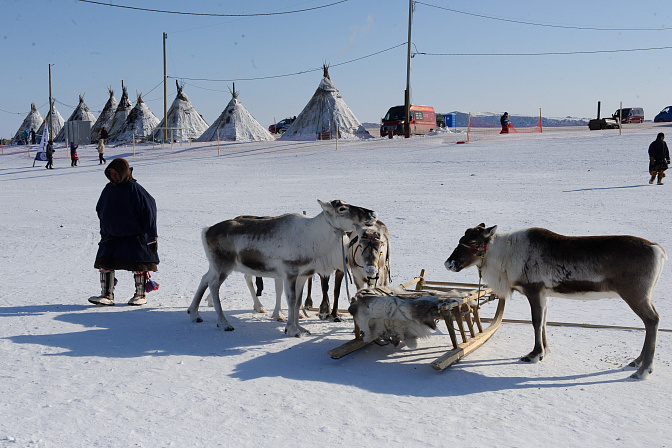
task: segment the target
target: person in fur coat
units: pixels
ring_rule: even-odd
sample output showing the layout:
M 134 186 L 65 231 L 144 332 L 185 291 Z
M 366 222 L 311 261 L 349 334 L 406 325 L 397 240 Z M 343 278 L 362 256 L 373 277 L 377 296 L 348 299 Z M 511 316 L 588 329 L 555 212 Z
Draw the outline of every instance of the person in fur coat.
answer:
M 657 139 L 651 143 L 648 150 L 649 158 L 649 172 L 651 176 L 648 184 L 653 184 L 654 180 L 658 177 L 657 185 L 663 185 L 662 179 L 665 175 L 664 171 L 667 170 L 670 163 L 670 155 L 668 147 L 664 139 L 664 133 L 660 132 L 657 136 Z
M 100 271 L 101 295 L 89 298 L 89 302 L 102 306 L 114 305 L 115 270 L 127 270 L 133 272 L 135 281 L 135 293 L 128 303 L 130 305 L 143 305 L 147 303 L 145 295 L 147 287 L 156 284 L 148 280 L 150 271 L 155 272 L 159 263 L 157 236 L 157 210 L 155 200 L 132 176 L 132 169 L 124 158 L 116 158 L 106 167 L 105 174 L 110 182 L 104 187 L 97 204 L 96 209 L 100 224 L 101 238 L 94 265 Z

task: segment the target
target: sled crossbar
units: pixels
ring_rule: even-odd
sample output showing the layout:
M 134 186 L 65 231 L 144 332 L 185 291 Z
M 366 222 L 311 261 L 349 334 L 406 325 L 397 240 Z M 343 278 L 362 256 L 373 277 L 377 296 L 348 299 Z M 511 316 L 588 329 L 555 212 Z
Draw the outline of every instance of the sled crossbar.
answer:
M 445 322 L 453 348 L 429 364 L 436 370 L 443 370 L 478 348 L 490 338 L 498 328 L 502 321 L 505 303 L 504 299 L 494 295 L 490 289 L 475 284 L 431 281 L 426 280 L 424 268 L 418 277 L 399 286 L 404 290 L 393 293 L 405 299 L 414 299 L 424 296 L 423 292 L 430 293 L 438 298 L 440 302 L 434 318 Z M 355 339 L 327 352 L 334 359 L 341 358 L 370 344 L 363 341 L 361 332 L 355 323 Z M 480 308 L 485 302 L 498 301 L 494 317 L 486 320 L 490 322 L 489 327 L 483 328 L 480 312 Z

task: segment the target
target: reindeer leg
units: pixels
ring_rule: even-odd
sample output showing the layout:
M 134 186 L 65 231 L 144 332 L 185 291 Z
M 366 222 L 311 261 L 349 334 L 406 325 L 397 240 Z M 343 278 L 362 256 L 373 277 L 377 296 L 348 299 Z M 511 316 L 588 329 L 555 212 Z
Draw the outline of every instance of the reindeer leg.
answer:
M 324 276 L 320 275 L 321 288 L 322 292 L 322 301 L 319 308 L 319 319 L 324 320 L 328 319 L 330 315 L 330 303 L 328 294 L 329 282 L 329 276 Z
M 275 308 L 273 313 L 272 318 L 280 322 L 286 322 L 287 319 L 282 312 L 281 307 L 281 302 L 283 291 L 283 281 L 280 279 L 275 279 L 275 285 L 276 301 Z
M 198 313 L 198 309 L 204 293 L 208 286 L 209 272 L 203 276 L 190 306 L 187 311 L 190 316 L 191 322 L 202 322 L 203 320 Z
M 548 298 L 539 291 L 525 291 L 527 297 L 531 307 L 531 315 L 535 336 L 535 342 L 533 350 L 525 356 L 521 357 L 521 361 L 526 362 L 538 362 L 542 360 L 545 354 L 544 349 L 545 320 L 544 318 L 548 304 Z
M 332 316 L 334 322 L 340 322 L 343 320 L 338 313 L 339 302 L 341 285 L 345 274 L 340 270 L 335 270 L 334 293 L 334 303 L 332 312 L 331 316 Z
M 288 336 L 300 337 L 307 334 L 311 334 L 306 329 L 299 326 L 298 322 L 298 318 L 300 306 L 300 297 L 299 292 L 302 291 L 306 278 L 300 278 L 294 275 L 292 276 L 285 277 L 284 282 L 284 287 L 287 298 L 288 306 L 288 320 L 285 332 Z
M 629 366 L 638 368 L 637 372 L 632 374 L 630 378 L 641 379 L 646 379 L 653 371 L 653 362 L 659 322 L 659 315 L 650 300 L 649 296 L 643 297 L 636 299 L 624 299 L 631 308 L 643 321 L 645 328 L 645 340 L 640 356 L 630 363 Z
M 211 278 L 209 283 L 209 287 L 213 300 L 214 307 L 218 317 L 217 327 L 226 331 L 230 331 L 234 330 L 234 327 L 230 325 L 225 316 L 222 309 L 219 292 L 221 285 L 227 277 L 228 273 L 223 273 L 213 279 Z
M 312 290 L 313 276 L 310 276 L 307 282 L 307 295 L 304 304 L 305 309 L 309 309 L 313 307 L 313 303 L 311 294 Z
M 245 283 L 246 283 L 253 299 L 253 307 L 255 312 L 260 313 L 267 313 L 266 309 L 260 301 L 256 293 L 255 287 L 253 283 L 253 276 L 249 274 L 244 274 Z

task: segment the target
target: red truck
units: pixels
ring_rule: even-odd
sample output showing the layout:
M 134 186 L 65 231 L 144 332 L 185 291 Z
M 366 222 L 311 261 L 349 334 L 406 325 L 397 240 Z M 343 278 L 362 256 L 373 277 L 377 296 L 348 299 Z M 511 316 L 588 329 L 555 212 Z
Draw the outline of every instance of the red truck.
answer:
M 410 105 L 410 134 L 426 134 L 436 129 L 437 127 L 436 115 L 433 107 L 426 106 Z M 404 124 L 406 119 L 404 106 L 395 106 L 390 108 L 384 118 L 381 119 L 381 124 L 380 133 L 381 137 L 388 136 L 392 138 L 393 135 L 404 135 Z

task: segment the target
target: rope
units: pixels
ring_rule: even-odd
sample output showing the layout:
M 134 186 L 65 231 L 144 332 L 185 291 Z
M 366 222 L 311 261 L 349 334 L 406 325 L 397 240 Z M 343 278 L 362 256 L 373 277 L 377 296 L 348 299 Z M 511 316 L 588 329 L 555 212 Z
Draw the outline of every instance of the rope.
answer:
M 348 302 L 352 304 L 352 299 L 349 290 L 348 283 L 349 283 L 347 274 L 348 272 L 346 264 L 345 245 L 343 237 L 344 237 L 345 233 L 346 232 L 340 231 L 340 233 L 342 244 L 341 243 L 342 250 L 342 254 L 343 272 L 346 273 L 345 278 L 346 282 L 345 280 L 346 293 L 348 298 Z
M 616 326 L 592 324 L 573 323 L 565 322 L 547 322 L 547 325 L 553 326 L 568 327 L 577 327 L 584 328 L 605 329 L 630 330 L 639 330 L 643 331 L 645 328 L 638 327 L 620 326 Z M 529 324 L 533 324 L 531 320 L 503 319 L 502 320 L 503 323 Z M 487 322 L 491 322 L 494 318 L 483 318 L 482 316 L 481 320 Z M 659 332 L 672 332 L 672 329 L 658 329 Z

